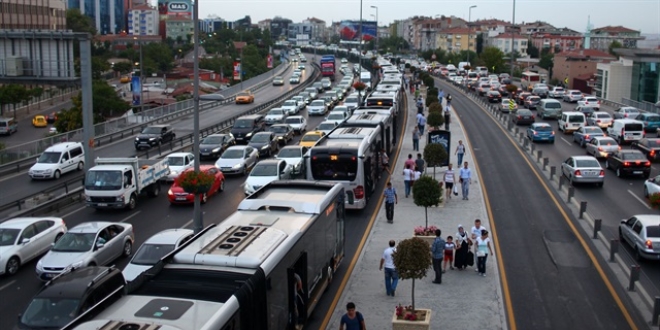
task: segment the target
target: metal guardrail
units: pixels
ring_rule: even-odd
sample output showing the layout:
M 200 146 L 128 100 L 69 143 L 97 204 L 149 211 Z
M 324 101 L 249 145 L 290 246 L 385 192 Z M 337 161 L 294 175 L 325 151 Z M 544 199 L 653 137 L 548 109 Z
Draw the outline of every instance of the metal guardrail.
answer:
M 148 110 L 133 116 L 135 123 L 131 123 L 129 119 L 124 117 L 95 125 L 95 136 L 94 143 L 95 147 L 135 134 L 140 131 L 146 126 L 153 124 L 168 122 L 176 118 L 189 114 L 193 111 L 193 100 L 186 100 L 169 105 Z M 7 164 L 0 165 L 0 177 L 13 173 L 17 173 L 30 167 L 34 164 L 34 157 L 36 157 L 47 148 L 58 142 L 71 141 L 81 141 L 82 135 L 82 129 L 16 146 L 0 151 L 0 163 L 10 160 Z M 234 94 L 222 101 L 212 101 L 203 103 L 200 107 L 201 111 L 234 102 L 235 94 L 242 90 L 239 85 Z M 245 89 L 259 90 L 270 83 L 270 76 L 274 75 L 275 71 L 270 71 L 251 79 L 259 79 L 262 81 L 249 86 Z M 278 70 L 278 74 L 285 72 L 291 67 L 289 63 L 284 63 L 274 70 Z
M 5 219 L 23 216 L 35 216 L 54 211 L 58 211 L 63 208 L 79 201 L 83 200 L 83 193 L 82 182 L 84 175 L 80 174 L 62 183 L 49 188 L 43 192 L 0 206 L 0 217 Z M 312 77 L 286 93 L 281 95 L 277 98 L 242 113 L 222 122 L 208 126 L 200 130 L 200 134 L 202 138 L 212 134 L 225 131 L 230 130 L 237 118 L 247 115 L 267 111 L 275 105 L 288 99 L 313 83 L 320 75 L 320 67 L 314 63 L 315 72 Z M 144 158 L 161 157 L 172 152 L 180 151 L 193 145 L 194 134 L 190 133 L 158 147 L 147 150 L 143 153 L 136 155 L 140 158 Z M 39 203 L 39 201 L 47 200 L 44 202 Z

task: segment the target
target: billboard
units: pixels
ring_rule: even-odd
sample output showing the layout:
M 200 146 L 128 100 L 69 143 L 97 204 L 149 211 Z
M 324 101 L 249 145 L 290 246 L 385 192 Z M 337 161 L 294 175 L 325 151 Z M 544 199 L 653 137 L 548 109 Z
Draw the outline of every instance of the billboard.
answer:
M 340 24 L 340 36 L 341 40 L 346 41 L 358 41 L 360 32 L 360 21 L 342 21 Z M 362 21 L 362 36 L 364 41 L 369 41 L 376 38 L 377 34 L 377 22 L 373 21 Z
M 437 143 L 442 145 L 446 149 L 447 155 L 451 155 L 450 149 L 451 145 L 451 135 L 450 131 L 442 130 L 435 130 L 427 132 L 427 144 L 433 143 Z M 428 163 L 426 167 L 433 167 L 437 166 L 442 167 L 448 166 L 450 157 L 447 157 L 442 164 L 434 164 Z M 460 168 L 460 163 L 458 167 Z
M 140 100 L 141 92 L 142 88 L 139 76 L 132 76 L 131 84 L 132 94 L 132 104 L 133 106 L 137 106 L 141 104 L 141 98 Z
M 183 16 L 192 17 L 193 5 L 191 0 L 158 0 L 158 8 L 159 14 L 161 18 L 165 18 L 168 16 Z
M 233 66 L 233 76 L 234 80 L 241 80 L 241 66 L 240 62 L 236 61 L 234 61 Z
M 273 67 L 273 58 L 271 54 L 268 54 L 267 59 L 267 68 L 272 69 Z

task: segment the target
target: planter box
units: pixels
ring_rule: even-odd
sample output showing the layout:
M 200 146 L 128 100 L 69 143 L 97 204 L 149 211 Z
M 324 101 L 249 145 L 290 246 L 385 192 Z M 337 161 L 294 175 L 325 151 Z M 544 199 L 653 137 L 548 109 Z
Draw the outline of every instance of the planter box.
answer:
M 424 236 L 414 235 L 413 233 L 413 237 L 419 238 L 427 242 L 429 245 L 430 246 L 432 245 L 434 240 L 435 240 L 436 236 Z
M 417 309 L 418 312 L 422 312 L 425 318 L 414 321 L 402 320 L 397 320 L 396 310 L 394 313 L 392 321 L 392 330 L 430 330 L 431 310 L 429 309 Z

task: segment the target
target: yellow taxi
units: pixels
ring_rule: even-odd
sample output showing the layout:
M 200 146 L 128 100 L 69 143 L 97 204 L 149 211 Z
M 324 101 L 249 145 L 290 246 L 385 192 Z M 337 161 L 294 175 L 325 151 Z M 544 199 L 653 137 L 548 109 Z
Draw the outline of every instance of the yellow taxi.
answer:
M 317 142 L 319 140 L 324 136 L 326 135 L 326 133 L 322 131 L 310 131 L 303 135 L 299 143 L 300 146 L 307 147 L 313 147 Z
M 47 127 L 48 124 L 47 121 L 46 117 L 42 115 L 37 115 L 33 117 L 32 122 L 33 126 L 36 127 Z
M 235 103 L 238 104 L 246 104 L 253 103 L 254 101 L 254 95 L 249 91 L 244 91 L 242 92 L 237 94 L 235 99 Z

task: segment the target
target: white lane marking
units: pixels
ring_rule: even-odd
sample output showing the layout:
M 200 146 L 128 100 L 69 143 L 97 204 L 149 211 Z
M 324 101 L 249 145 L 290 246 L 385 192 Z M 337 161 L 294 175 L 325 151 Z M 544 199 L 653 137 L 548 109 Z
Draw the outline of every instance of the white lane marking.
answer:
M 137 215 L 141 213 L 141 211 L 138 211 L 133 214 L 128 216 L 120 221 L 122 223 L 123 223 L 129 220 Z
M 61 216 L 61 218 L 65 218 L 84 209 L 88 207 L 87 206 L 83 206 L 66 214 Z
M 9 287 L 15 283 L 16 281 L 17 280 L 13 280 L 3 286 L 1 288 L 0 286 L 0 291 L 1 291 Z
M 184 225 L 179 228 L 183 229 L 186 228 L 191 225 L 194 219 L 190 219 L 189 221 L 184 224 Z
M 648 209 L 650 210 L 651 208 L 646 201 L 637 196 L 637 195 L 630 190 L 627 190 L 631 195 L 641 203 Z
M 572 145 L 572 142 L 570 142 L 563 137 L 560 138 L 560 139 L 569 145 Z

